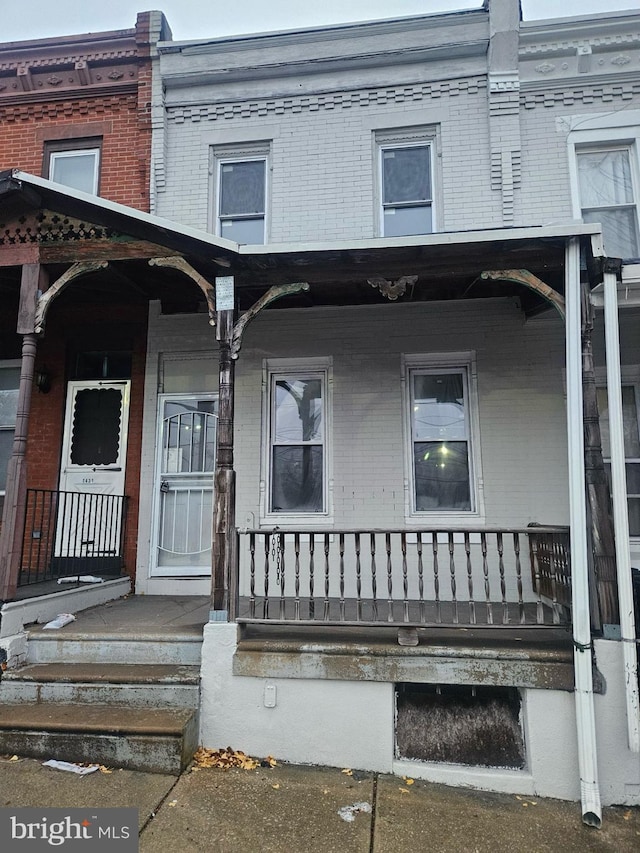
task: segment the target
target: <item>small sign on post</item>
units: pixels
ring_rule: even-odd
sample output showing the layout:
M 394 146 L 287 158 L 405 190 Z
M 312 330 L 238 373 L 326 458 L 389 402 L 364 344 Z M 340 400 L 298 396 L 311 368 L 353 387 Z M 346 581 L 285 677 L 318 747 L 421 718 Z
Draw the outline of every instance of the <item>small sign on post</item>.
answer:
M 234 309 L 234 276 L 222 276 L 215 278 L 216 308 L 217 312 L 230 310 Z

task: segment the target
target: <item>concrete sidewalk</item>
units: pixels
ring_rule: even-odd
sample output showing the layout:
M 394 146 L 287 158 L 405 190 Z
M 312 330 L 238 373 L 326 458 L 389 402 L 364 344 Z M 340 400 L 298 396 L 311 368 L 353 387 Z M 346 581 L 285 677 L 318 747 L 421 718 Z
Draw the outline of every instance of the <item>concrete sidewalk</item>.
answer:
M 0 763 L 0 806 L 138 807 L 141 853 L 185 853 L 189 851 L 283 853 L 392 853 L 411 851 L 435 853 L 515 853 L 607 851 L 614 853 L 636 853 L 640 848 L 640 809 L 605 809 L 602 831 L 582 826 L 578 804 L 454 789 L 418 781 L 409 784 L 401 778 L 356 772 L 349 775 L 336 769 L 280 765 L 252 770 L 188 769 L 180 778 L 122 770 L 79 776 L 46 768 L 37 760 L 1 758 Z

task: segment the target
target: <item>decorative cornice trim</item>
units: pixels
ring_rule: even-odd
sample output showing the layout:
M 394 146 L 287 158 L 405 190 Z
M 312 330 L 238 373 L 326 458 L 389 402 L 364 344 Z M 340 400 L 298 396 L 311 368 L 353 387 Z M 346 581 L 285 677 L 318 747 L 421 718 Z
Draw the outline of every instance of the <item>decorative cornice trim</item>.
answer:
M 177 122 L 243 118 L 332 109 L 346 109 L 391 103 L 414 102 L 426 99 L 435 99 L 476 93 L 487 86 L 487 80 L 484 76 L 461 80 L 401 85 L 394 87 L 347 91 L 343 90 L 311 95 L 284 97 L 269 99 L 241 100 L 213 104 L 174 106 L 167 107 L 167 121 Z
M 577 49 L 585 45 L 604 50 L 621 50 L 640 45 L 640 30 L 614 33 L 607 35 L 593 32 L 592 27 L 592 34 L 586 31 L 568 38 L 552 38 L 548 40 L 543 40 L 538 33 L 535 41 L 529 41 L 533 35 L 521 32 L 519 53 L 520 59 L 529 59 L 538 56 L 548 56 L 560 54 L 574 53 Z M 602 29 L 603 22 L 599 22 L 598 29 Z
M 3 60 L 0 57 L 0 73 L 10 73 L 16 71 L 20 66 L 27 65 L 32 69 L 42 69 L 53 70 L 63 68 L 67 69 L 73 68 L 76 63 L 80 61 L 91 63 L 110 63 L 126 61 L 139 58 L 139 53 L 135 46 L 131 48 L 100 51 L 78 51 L 66 54 L 49 55 L 38 57 L 30 57 L 26 55 L 18 56 L 14 59 Z
M 102 91 L 81 92 L 80 97 L 63 92 L 56 93 L 48 92 L 47 97 L 37 92 L 35 98 L 19 97 L 0 100 L 0 117 L 4 122 L 24 120 L 29 121 L 43 117 L 56 118 L 63 115 L 74 116 L 83 115 L 94 106 L 98 108 L 108 107 L 110 114 L 121 109 L 138 109 L 137 86 L 126 90 L 109 88 Z
M 640 79 L 617 84 L 591 85 L 572 88 L 565 85 L 565 81 L 557 81 L 558 87 L 555 91 L 548 88 L 541 90 L 539 84 L 534 87 L 523 87 L 520 98 L 520 104 L 526 109 L 531 109 L 541 106 L 545 107 L 568 106 L 578 103 L 591 103 L 599 101 L 609 103 L 615 100 L 628 101 L 640 96 Z
M 490 72 L 488 76 L 489 84 L 489 90 L 491 94 L 495 94 L 507 92 L 518 92 L 520 88 L 519 72 Z

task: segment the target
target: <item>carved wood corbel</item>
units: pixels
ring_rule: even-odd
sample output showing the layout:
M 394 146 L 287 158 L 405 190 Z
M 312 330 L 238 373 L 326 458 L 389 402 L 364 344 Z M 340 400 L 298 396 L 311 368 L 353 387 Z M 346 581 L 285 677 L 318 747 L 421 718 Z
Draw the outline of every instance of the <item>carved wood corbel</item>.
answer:
M 178 256 L 173 256 L 169 257 L 163 257 L 153 258 L 148 261 L 150 266 L 155 266 L 172 268 L 180 271 L 193 280 L 196 285 L 200 288 L 205 297 L 208 307 L 209 319 L 210 325 L 215 325 L 216 321 L 215 290 L 214 286 L 209 282 L 183 258 Z
M 257 315 L 262 310 L 271 303 L 285 296 L 310 290 L 310 285 L 305 282 L 299 282 L 297 283 L 285 284 L 272 286 L 266 293 L 255 302 L 253 306 L 242 315 L 235 324 L 233 330 L 231 346 L 231 358 L 235 360 L 238 358 L 242 343 L 242 337 L 246 327 Z
M 407 286 L 413 286 L 418 280 L 418 275 L 411 275 L 409 276 L 403 276 L 394 281 L 388 280 L 381 276 L 374 277 L 367 280 L 370 285 L 380 291 L 380 293 L 391 301 L 394 301 L 405 294 Z
M 35 332 L 41 335 L 44 331 L 48 311 L 50 305 L 57 297 L 68 285 L 73 280 L 83 275 L 100 270 L 108 266 L 108 261 L 87 261 L 75 263 L 67 270 L 43 293 L 38 296 L 35 315 Z
M 537 277 L 527 270 L 519 269 L 507 269 L 505 270 L 496 270 L 482 271 L 481 278 L 486 280 L 503 281 L 508 281 L 520 284 L 539 294 L 556 308 L 563 320 L 565 316 L 565 302 L 563 296 Z

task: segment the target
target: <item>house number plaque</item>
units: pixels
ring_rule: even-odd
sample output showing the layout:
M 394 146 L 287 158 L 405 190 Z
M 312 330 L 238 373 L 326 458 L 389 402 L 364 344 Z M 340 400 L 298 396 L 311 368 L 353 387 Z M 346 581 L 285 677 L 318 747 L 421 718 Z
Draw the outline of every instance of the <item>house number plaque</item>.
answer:
M 216 311 L 234 310 L 234 276 L 224 276 L 222 277 L 216 277 L 215 281 L 216 301 Z

